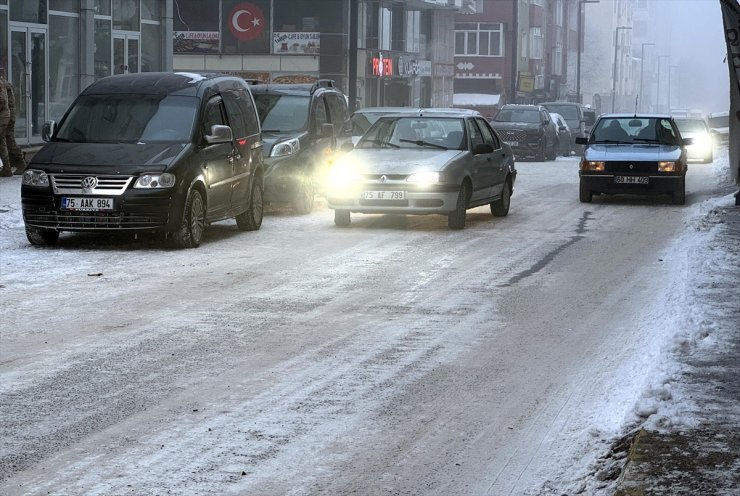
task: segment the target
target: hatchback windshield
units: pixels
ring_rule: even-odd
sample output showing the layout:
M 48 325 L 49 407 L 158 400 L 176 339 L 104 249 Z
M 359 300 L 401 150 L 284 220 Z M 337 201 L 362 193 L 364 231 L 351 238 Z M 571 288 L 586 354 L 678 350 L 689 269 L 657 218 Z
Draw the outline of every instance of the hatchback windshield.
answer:
M 557 113 L 561 115 L 564 119 L 569 120 L 579 120 L 579 117 L 577 107 L 573 105 L 547 105 L 546 107 L 548 111 Z
M 266 132 L 283 132 L 298 131 L 305 128 L 308 118 L 308 114 L 310 103 L 310 97 L 297 95 L 285 95 L 275 94 L 257 93 L 253 95 L 262 127 L 262 130 Z
M 704 121 L 700 119 L 677 119 L 676 123 L 679 129 L 683 133 L 704 133 L 708 132 L 706 125 Z
M 661 118 L 620 117 L 618 118 L 603 118 L 598 121 L 590 137 L 589 143 L 661 144 L 668 145 L 680 145 L 677 132 L 669 119 Z
M 190 141 L 199 101 L 193 97 L 166 95 L 117 94 L 113 95 L 84 95 L 79 98 L 61 124 L 55 136 L 55 140 L 79 143 L 139 143 L 162 142 L 185 142 Z
M 513 122 L 534 123 L 538 123 L 541 119 L 540 113 L 538 110 L 530 109 L 510 109 L 504 108 L 497 113 L 494 120 L 497 122 Z
M 417 117 L 385 117 L 380 119 L 371 127 L 358 144 L 356 148 L 419 148 L 442 149 L 464 149 L 464 143 L 463 120 L 459 118 Z

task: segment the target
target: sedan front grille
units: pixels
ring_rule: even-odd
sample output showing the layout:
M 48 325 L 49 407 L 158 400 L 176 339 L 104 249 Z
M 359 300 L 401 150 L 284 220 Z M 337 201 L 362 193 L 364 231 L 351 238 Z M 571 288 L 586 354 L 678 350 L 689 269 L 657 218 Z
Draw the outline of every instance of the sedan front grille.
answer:
M 57 194 L 75 194 L 115 196 L 122 195 L 126 190 L 133 179 L 133 176 L 106 175 L 82 174 L 55 174 L 50 176 L 53 191 Z M 94 177 L 97 183 L 93 188 L 83 188 L 82 183 L 84 179 L 90 177 Z
M 606 172 L 618 174 L 653 174 L 658 172 L 658 167 L 657 162 L 651 161 L 610 161 L 605 164 Z

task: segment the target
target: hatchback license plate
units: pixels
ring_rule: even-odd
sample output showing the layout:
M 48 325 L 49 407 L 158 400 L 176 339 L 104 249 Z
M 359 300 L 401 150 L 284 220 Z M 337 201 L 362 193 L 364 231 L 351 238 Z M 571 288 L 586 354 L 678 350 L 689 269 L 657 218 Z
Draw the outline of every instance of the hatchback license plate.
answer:
M 624 184 L 649 184 L 649 176 L 615 176 L 614 181 L 615 183 Z
M 362 199 L 367 200 L 402 200 L 406 199 L 405 191 L 362 191 Z
M 114 205 L 113 198 L 79 197 L 62 197 L 61 202 L 61 208 L 65 210 L 88 211 L 96 212 L 99 211 L 109 211 L 114 209 Z

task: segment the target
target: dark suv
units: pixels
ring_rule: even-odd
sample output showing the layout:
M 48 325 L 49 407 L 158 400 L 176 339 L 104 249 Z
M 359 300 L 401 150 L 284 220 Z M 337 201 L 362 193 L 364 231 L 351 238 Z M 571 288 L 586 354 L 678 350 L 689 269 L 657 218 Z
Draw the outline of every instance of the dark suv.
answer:
M 48 142 L 33 158 L 22 178 L 21 199 L 27 237 L 33 245 L 55 244 L 61 231 L 164 232 L 180 247 L 198 247 L 207 223 L 234 217 L 240 230 L 257 230 L 261 227 L 263 212 L 263 162 L 259 122 L 248 86 L 242 79 L 215 74 L 167 73 L 138 73 L 107 77 L 94 82 L 81 93 L 64 115 L 57 127 L 53 120 L 44 124 L 43 137 Z
M 546 109 L 539 105 L 525 105 L 505 104 L 499 111 L 491 122 L 492 127 L 497 131 L 502 140 L 510 145 L 516 157 L 525 156 L 534 157 L 536 161 L 554 160 L 558 154 L 559 146 L 557 129 Z
M 295 213 L 306 214 L 312 210 L 318 177 L 328 158 L 337 150 L 339 141 L 349 139 L 351 131 L 346 98 L 329 80 L 321 80 L 312 84 L 267 84 L 250 86 L 263 130 L 265 172 L 265 200 L 271 203 L 290 203 Z

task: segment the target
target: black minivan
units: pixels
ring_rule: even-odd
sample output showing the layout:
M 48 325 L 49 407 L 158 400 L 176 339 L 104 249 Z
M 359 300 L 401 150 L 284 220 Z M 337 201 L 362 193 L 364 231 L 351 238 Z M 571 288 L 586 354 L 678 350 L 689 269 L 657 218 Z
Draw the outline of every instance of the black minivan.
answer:
M 206 224 L 234 217 L 240 230 L 258 230 L 263 219 L 263 165 L 261 131 L 253 99 L 245 81 L 241 78 L 215 74 L 175 73 L 137 73 L 107 77 L 94 82 L 79 95 L 57 125 L 52 121 L 45 123 L 42 136 L 47 143 L 33 158 L 23 175 L 21 194 L 23 214 L 28 240 L 35 245 L 54 245 L 62 231 L 164 232 L 178 247 L 189 248 L 200 245 Z

